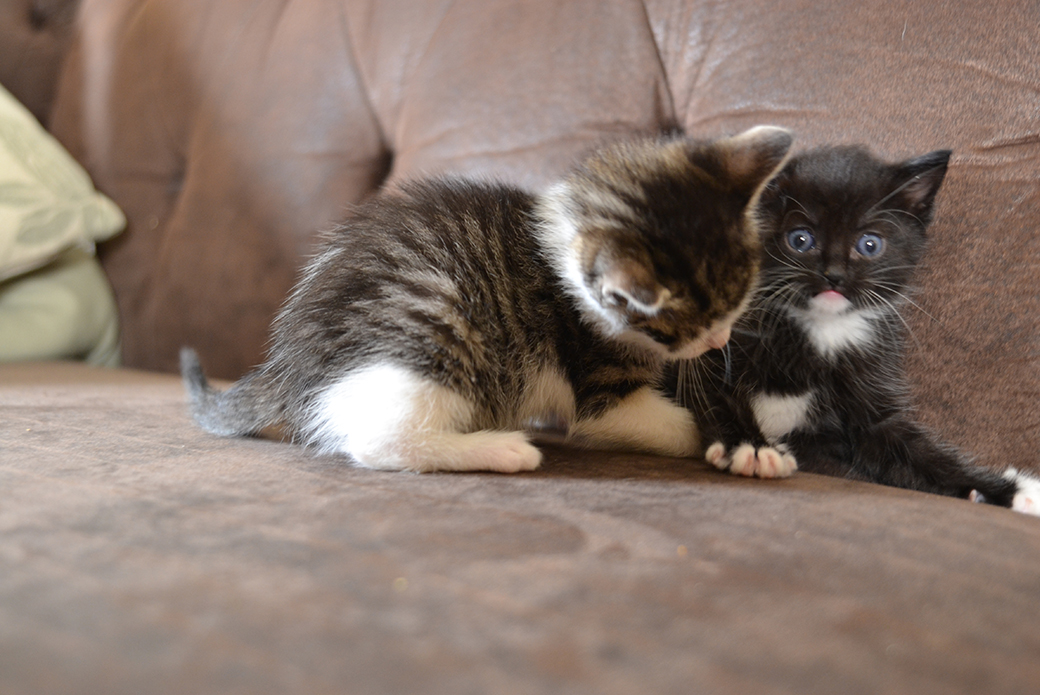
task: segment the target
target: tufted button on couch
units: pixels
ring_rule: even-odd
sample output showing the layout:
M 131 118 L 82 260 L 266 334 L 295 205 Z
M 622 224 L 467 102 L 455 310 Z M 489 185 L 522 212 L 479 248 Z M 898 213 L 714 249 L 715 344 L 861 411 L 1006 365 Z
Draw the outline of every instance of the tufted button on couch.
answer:
M 712 137 L 766 122 L 793 129 L 797 147 L 860 141 L 893 160 L 945 147 L 955 150 L 908 322 L 913 336 L 907 361 L 920 420 L 988 465 L 1037 469 L 1040 299 L 1040 4 L 1027 0 L 996 3 L 764 0 L 84 0 L 64 3 L 4 0 L 0 2 L 0 81 L 33 110 L 128 216 L 128 229 L 99 250 L 119 306 L 125 369 L 102 371 L 64 362 L 0 365 L 0 693 L 278 692 L 569 693 L 1027 693 L 1040 684 L 1040 520 L 985 505 L 805 474 L 770 482 L 730 478 L 693 461 L 548 448 L 543 471 L 522 476 L 370 473 L 276 440 L 217 440 L 191 425 L 174 371 L 180 346 L 194 345 L 211 374 L 234 379 L 262 359 L 269 323 L 320 233 L 366 196 L 410 178 L 446 172 L 501 179 L 538 190 L 591 145 L 619 134 L 673 127 Z

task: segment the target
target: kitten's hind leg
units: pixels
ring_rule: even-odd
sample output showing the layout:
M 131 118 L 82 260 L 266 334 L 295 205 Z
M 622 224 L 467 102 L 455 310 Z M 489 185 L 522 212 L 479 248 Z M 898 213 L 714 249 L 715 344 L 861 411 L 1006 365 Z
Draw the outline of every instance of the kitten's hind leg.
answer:
M 322 451 L 348 453 L 361 466 L 377 469 L 423 472 L 444 471 L 479 471 L 516 472 L 536 469 L 541 463 L 541 452 L 529 443 L 522 432 L 496 431 L 468 432 L 475 406 L 462 395 L 399 366 L 384 364 L 367 367 L 350 374 L 326 390 L 318 399 L 307 428 L 309 437 Z
M 699 439 L 696 425 L 690 413 L 650 387 L 643 387 L 628 395 L 615 406 L 597 417 L 577 421 L 570 429 L 567 437 L 577 445 L 595 449 L 640 451 L 667 456 L 686 457 L 695 455 L 699 449 Z

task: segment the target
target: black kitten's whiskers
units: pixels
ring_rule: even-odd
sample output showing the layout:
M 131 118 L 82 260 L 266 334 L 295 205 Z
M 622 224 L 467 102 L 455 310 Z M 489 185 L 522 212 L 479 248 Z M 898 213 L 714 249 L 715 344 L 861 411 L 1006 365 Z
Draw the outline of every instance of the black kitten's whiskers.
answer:
M 745 471 L 758 472 L 748 461 L 767 459 L 778 452 L 793 455 L 804 470 L 973 499 L 1025 509 L 1040 483 L 1010 468 L 1003 474 L 977 466 L 914 423 L 902 358 L 907 337 L 918 343 L 903 308 L 910 307 L 939 322 L 911 297 L 911 276 L 925 248 L 925 234 L 950 153 L 943 150 L 897 164 L 883 163 L 861 148 L 837 147 L 814 150 L 794 157 L 763 193 L 757 213 L 765 226 L 761 279 L 750 309 L 734 328 L 730 361 L 713 352 L 700 360 L 696 368 L 710 404 L 695 413 L 707 443 L 707 458 L 718 467 L 742 466 Z
M 910 325 L 906 320 L 897 306 L 890 300 L 874 289 L 868 288 L 864 290 L 864 296 L 868 306 L 873 306 L 879 310 L 880 321 L 889 321 L 893 318 L 897 319 L 905 331 L 905 334 L 913 340 L 918 347 L 920 347 L 920 343 L 914 334 Z M 894 293 L 902 297 L 901 293 Z

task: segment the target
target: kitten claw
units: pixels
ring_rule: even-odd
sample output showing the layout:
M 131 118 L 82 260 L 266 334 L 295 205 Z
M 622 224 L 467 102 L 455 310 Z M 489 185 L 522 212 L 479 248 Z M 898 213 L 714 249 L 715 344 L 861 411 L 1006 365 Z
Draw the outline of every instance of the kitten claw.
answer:
M 729 456 L 726 447 L 722 442 L 715 442 L 705 451 L 705 460 L 721 470 L 726 470 L 735 475 L 764 478 L 781 478 L 791 476 L 797 469 L 796 459 L 781 447 L 757 447 L 747 443 L 739 445 Z
M 986 503 L 986 499 L 984 495 L 977 490 L 972 489 L 967 499 L 971 502 L 976 503 Z

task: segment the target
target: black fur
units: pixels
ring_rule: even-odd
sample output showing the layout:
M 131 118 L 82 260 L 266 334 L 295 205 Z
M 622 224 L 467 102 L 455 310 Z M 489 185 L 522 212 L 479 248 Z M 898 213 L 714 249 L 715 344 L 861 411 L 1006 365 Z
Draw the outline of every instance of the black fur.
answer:
M 679 395 L 701 425 L 704 444 L 722 441 L 728 453 L 743 442 L 793 455 L 802 470 L 1010 506 L 1018 485 L 999 473 L 973 464 L 965 455 L 939 441 L 913 420 L 902 363 L 907 329 L 899 311 L 909 305 L 910 277 L 924 250 L 935 197 L 944 178 L 950 151 L 939 151 L 897 164 L 886 164 L 857 146 L 816 149 L 792 158 L 762 195 L 759 211 L 763 232 L 762 284 L 748 313 L 737 323 L 727 350 L 710 353 L 695 363 L 684 364 L 679 375 Z M 873 312 L 865 321 L 870 338 L 830 349 L 811 336 L 819 324 L 807 318 L 813 298 L 828 290 L 838 291 L 851 303 L 848 310 Z M 753 408 L 759 395 L 797 396 L 812 393 L 808 414 L 795 430 L 767 438 Z M 863 235 L 872 233 L 884 247 L 876 256 L 860 254 L 857 243 L 869 254 L 877 243 Z M 805 246 L 804 231 L 815 237 L 815 247 L 800 252 L 791 246 Z

